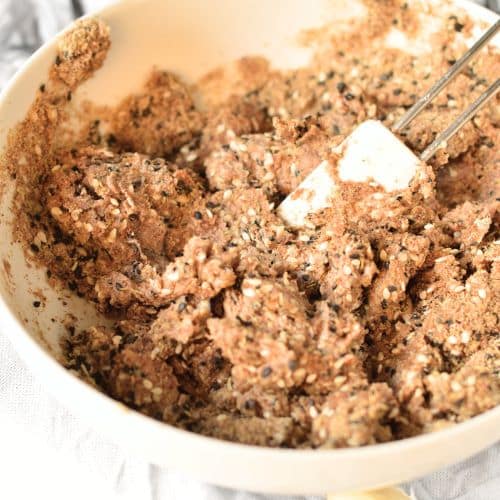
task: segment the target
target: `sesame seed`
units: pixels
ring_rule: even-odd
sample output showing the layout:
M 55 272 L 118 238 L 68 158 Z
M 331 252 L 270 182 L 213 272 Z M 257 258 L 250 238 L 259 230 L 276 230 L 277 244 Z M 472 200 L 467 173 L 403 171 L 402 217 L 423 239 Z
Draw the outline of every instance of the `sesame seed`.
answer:
M 55 218 L 59 217 L 61 216 L 63 212 L 62 211 L 59 207 L 52 207 L 50 210 L 51 215 Z
M 482 299 L 486 299 L 487 294 L 485 289 L 479 289 L 478 292 L 478 296 Z
M 176 269 L 175 271 L 169 272 L 166 276 L 167 280 L 172 281 L 176 281 L 178 280 L 180 276 L 178 271 Z
M 255 297 L 256 293 L 254 289 L 252 288 L 243 288 L 242 291 L 243 295 L 249 298 Z
M 312 405 L 309 409 L 309 414 L 311 418 L 316 418 L 318 416 L 318 412 L 316 408 L 313 406 Z
M 352 274 L 352 270 L 349 266 L 345 265 L 344 267 L 343 265 L 343 273 L 348 276 Z
M 266 152 L 264 156 L 264 167 L 268 167 L 272 165 L 273 165 L 274 161 L 272 154 L 270 152 Z
M 347 86 L 344 82 L 339 82 L 336 87 L 339 92 L 342 93 L 346 90 Z
M 405 252 L 400 252 L 397 257 L 399 261 L 403 262 L 403 263 L 408 261 L 408 254 Z
M 427 356 L 423 354 L 418 354 L 416 358 L 417 362 L 422 363 L 420 364 L 425 364 L 429 361 Z

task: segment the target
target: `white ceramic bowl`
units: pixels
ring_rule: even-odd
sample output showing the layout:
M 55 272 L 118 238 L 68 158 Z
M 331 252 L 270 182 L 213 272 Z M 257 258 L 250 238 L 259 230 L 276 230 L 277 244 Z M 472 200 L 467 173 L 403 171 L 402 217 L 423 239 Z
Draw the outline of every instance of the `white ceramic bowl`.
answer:
M 464 423 L 435 433 L 401 441 L 361 448 L 324 451 L 290 450 L 254 447 L 224 442 L 183 431 L 148 418 L 116 402 L 77 379 L 58 363 L 58 338 L 64 332 L 59 322 L 52 322 L 51 318 L 62 319 L 67 312 L 77 315 L 79 327 L 95 322 L 95 312 L 82 299 L 52 290 L 46 283 L 45 272 L 27 264 L 20 248 L 12 242 L 11 229 L 15 221 L 9 208 L 13 187 L 10 180 L 0 201 L 0 329 L 10 340 L 32 371 L 61 402 L 136 455 L 159 465 L 181 469 L 205 481 L 234 488 L 279 493 L 306 494 L 370 488 L 406 481 L 471 455 L 500 439 L 500 407 Z M 77 92 L 76 98 L 88 97 L 97 102 L 110 103 L 138 88 L 153 64 L 175 71 L 190 82 L 217 65 L 247 54 L 264 54 L 278 67 L 303 65 L 311 53 L 295 44 L 296 35 L 300 30 L 355 15 L 359 12 L 352 1 L 318 0 L 307 2 L 300 0 L 211 0 L 132 0 L 119 3 L 98 13 L 111 26 L 113 46 L 103 68 Z M 44 46 L 31 57 L 0 97 L 0 151 L 5 143 L 7 131 L 24 116 L 55 55 L 55 40 Z M 472 4 L 462 2 L 475 19 L 494 22 L 496 15 Z M 43 308 L 32 308 L 35 291 L 42 291 L 46 298 Z

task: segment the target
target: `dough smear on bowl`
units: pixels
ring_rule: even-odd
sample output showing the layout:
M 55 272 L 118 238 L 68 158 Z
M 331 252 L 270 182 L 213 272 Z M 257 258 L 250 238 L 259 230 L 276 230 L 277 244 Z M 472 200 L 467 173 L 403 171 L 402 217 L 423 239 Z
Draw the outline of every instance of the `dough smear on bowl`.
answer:
M 25 120 L 12 131 L 3 162 L 18 183 L 13 207 L 18 215 L 16 238 L 25 245 L 27 258 L 46 267 L 49 279 L 94 303 L 113 325 L 69 330 L 64 342 L 67 367 L 112 397 L 149 416 L 195 432 L 244 443 L 285 447 L 349 447 L 400 439 L 466 420 L 500 403 L 499 355 L 500 271 L 498 156 L 498 100 L 484 109 L 403 190 L 388 193 L 375 183 L 340 182 L 335 206 L 313 216 L 303 230 L 288 229 L 275 208 L 323 160 L 335 164 L 334 148 L 361 122 L 372 117 L 390 126 L 465 49 L 464 40 L 473 24 L 464 12 L 442 16 L 441 27 L 431 36 L 436 49 L 423 57 L 386 46 L 387 34 L 396 27 L 412 37 L 419 33 L 419 7 L 406 2 L 366 2 L 367 18 L 353 22 L 352 32 L 327 37 L 309 67 L 284 71 L 273 69 L 263 58 L 249 57 L 204 76 L 192 90 L 176 75 L 155 67 L 142 88 L 111 109 L 87 106 L 77 133 L 70 123 L 76 112 L 71 106 L 72 93 L 103 64 L 113 35 L 99 19 L 83 20 L 61 39 L 58 55 Z M 469 102 L 483 92 L 500 65 L 498 53 L 486 49 L 432 106 L 401 137 L 415 152 L 421 151 Z M 195 105 L 194 91 L 204 102 L 203 110 Z

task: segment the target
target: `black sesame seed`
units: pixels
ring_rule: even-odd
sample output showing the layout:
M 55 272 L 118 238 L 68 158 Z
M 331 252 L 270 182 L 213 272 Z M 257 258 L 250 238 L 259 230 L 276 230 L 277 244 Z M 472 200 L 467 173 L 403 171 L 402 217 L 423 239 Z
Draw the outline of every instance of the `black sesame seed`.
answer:
M 57 55 L 55 59 L 55 63 L 58 67 L 62 62 L 62 61 L 59 55 Z
M 345 99 L 349 101 L 354 99 L 355 97 L 352 93 L 348 93 L 346 94 L 345 95 Z
M 194 214 L 195 219 L 200 220 L 202 219 L 202 216 L 201 212 L 197 211 L 195 211 Z
M 296 360 L 290 360 L 288 363 L 288 367 L 291 371 L 295 371 L 297 368 L 298 364 Z
M 37 308 L 40 307 L 41 303 L 40 301 L 34 301 L 33 303 L 33 307 Z
M 454 25 L 454 27 L 455 31 L 460 32 L 461 32 L 464 27 L 464 24 L 457 22 Z
M 272 372 L 272 368 L 268 366 L 265 366 L 262 370 L 261 374 L 262 378 L 266 378 L 270 376 Z
M 179 313 L 180 312 L 181 312 L 185 310 L 187 306 L 186 302 L 181 302 L 180 304 L 179 302 L 178 309 L 177 307 Z
M 347 86 L 344 82 L 339 82 L 336 87 L 339 92 L 342 93 L 346 90 Z
M 31 244 L 30 247 L 33 252 L 38 253 L 39 251 L 39 247 L 35 244 Z
M 254 409 L 256 405 L 256 401 L 253 399 L 248 399 L 250 400 L 246 400 L 244 404 L 245 409 L 250 410 Z
M 402 93 L 402 89 L 398 88 L 397 88 L 393 90 L 393 94 L 396 96 L 398 96 Z
M 216 355 L 215 357 L 214 355 L 213 361 L 214 367 L 218 370 L 222 369 L 224 366 L 224 358 L 218 355 Z
M 41 84 L 39 87 L 40 92 L 43 92 L 41 93 L 45 92 L 45 84 Z

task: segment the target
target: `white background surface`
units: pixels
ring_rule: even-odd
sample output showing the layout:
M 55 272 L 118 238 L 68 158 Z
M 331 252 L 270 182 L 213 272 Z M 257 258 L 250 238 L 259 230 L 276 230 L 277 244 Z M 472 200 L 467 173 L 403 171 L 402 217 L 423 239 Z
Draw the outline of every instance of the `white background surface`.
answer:
M 161 500 L 217 500 L 221 499 L 247 500 L 267 497 L 220 489 L 199 483 L 178 473 L 162 470 L 127 455 L 114 444 L 99 435 L 62 407 L 36 382 L 0 331 L 0 500 L 50 499 L 55 500 Z M 71 19 L 70 0 L 0 0 L 0 88 L 39 41 L 49 38 Z M 407 486 L 419 500 L 489 500 L 500 499 L 500 443 L 476 457 Z M 87 0 L 82 2 L 87 10 L 105 5 L 106 0 Z M 34 16 L 38 19 L 38 35 L 32 32 Z M 9 17 L 15 11 L 17 18 L 9 24 Z M 19 31 L 11 36 L 12 25 Z

